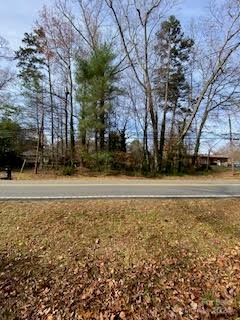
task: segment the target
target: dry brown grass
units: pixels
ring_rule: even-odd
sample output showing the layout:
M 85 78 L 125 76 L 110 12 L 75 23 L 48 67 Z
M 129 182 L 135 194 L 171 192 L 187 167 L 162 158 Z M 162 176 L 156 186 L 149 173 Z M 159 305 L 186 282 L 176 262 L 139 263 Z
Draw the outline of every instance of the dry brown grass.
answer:
M 1 214 L 0 219 L 0 249 L 4 249 L 6 245 L 15 250 L 28 251 L 29 249 L 39 251 L 42 246 L 46 247 L 45 256 L 50 255 L 68 255 L 69 250 L 76 252 L 91 250 L 96 240 L 100 238 L 101 244 L 97 250 L 97 254 L 105 254 L 109 252 L 128 256 L 130 260 L 141 259 L 149 255 L 153 257 L 158 255 L 166 242 L 167 246 L 193 248 L 202 254 L 217 250 L 221 250 L 239 240 L 240 234 L 240 209 L 238 200 L 164 200 L 129 200 L 123 201 L 111 200 L 107 201 L 99 200 L 95 201 L 65 202 L 0 203 Z
M 13 180 L 53 180 L 64 179 L 69 181 L 74 180 L 84 180 L 88 179 L 93 180 L 105 179 L 110 180 L 120 180 L 118 179 L 130 180 L 139 179 L 148 180 L 149 178 L 145 177 L 140 174 L 133 176 L 121 174 L 113 174 L 101 172 L 92 172 L 88 170 L 80 170 L 76 172 L 73 176 L 63 176 L 60 170 L 59 172 L 52 170 L 40 171 L 37 175 L 32 172 L 34 171 L 29 169 L 20 174 L 18 171 L 13 172 Z M 163 176 L 152 177 L 152 179 L 171 180 L 210 180 L 214 179 L 239 180 L 240 178 L 240 171 L 236 169 L 234 176 L 230 168 L 216 167 L 212 171 L 206 172 L 200 172 L 192 175 L 190 174 L 175 176 L 169 176 L 161 175 Z
M 2 308 L 0 319 L 119 319 L 123 318 L 132 319 L 235 319 L 240 312 L 240 288 L 236 288 L 240 277 L 240 200 L 145 200 L 61 202 L 0 202 L 0 304 Z M 228 294 L 223 290 L 228 284 L 229 288 Z

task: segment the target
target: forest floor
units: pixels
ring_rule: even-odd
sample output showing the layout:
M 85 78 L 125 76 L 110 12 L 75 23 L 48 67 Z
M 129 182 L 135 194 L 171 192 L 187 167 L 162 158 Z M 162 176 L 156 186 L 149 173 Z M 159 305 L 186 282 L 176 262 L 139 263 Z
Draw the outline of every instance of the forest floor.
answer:
M 0 202 L 0 319 L 54 320 L 97 319 L 223 319 L 240 319 L 240 199 L 220 200 L 105 200 L 74 202 Z
M 170 175 L 160 175 L 156 177 L 147 177 L 139 174 L 133 175 L 129 175 L 117 173 L 104 173 L 87 171 L 80 171 L 75 174 L 71 176 L 64 176 L 61 171 L 57 171 L 49 170 L 41 171 L 37 174 L 34 174 L 33 170 L 29 169 L 21 173 L 15 170 L 13 173 L 13 180 L 47 180 L 60 179 L 75 180 L 88 179 L 93 180 L 100 179 L 102 180 L 107 179 L 118 180 L 120 179 L 125 180 L 129 180 L 140 179 L 147 180 L 151 179 L 158 180 L 202 180 L 221 179 L 225 179 L 227 180 L 232 179 L 236 180 L 240 179 L 240 170 L 236 169 L 233 176 L 232 172 L 230 168 L 216 167 L 211 170 L 207 172 L 205 171 L 194 174 Z

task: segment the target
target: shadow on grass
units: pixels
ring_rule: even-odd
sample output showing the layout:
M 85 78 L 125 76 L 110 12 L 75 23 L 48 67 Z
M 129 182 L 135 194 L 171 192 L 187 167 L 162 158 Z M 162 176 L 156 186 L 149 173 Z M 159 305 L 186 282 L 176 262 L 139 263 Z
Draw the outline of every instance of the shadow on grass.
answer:
M 204 224 L 208 226 L 217 234 L 222 235 L 220 236 L 225 236 L 236 239 L 238 242 L 240 238 L 240 222 L 239 217 L 236 217 L 235 219 L 230 216 L 232 212 L 228 213 L 226 209 L 223 211 L 222 209 L 211 211 L 211 208 L 204 208 L 201 210 L 194 210 L 193 208 L 189 208 L 188 213 L 190 215 L 195 218 L 195 220 L 199 223 L 200 223 Z
M 33 306 L 38 304 L 38 293 L 46 289 L 51 281 L 49 277 L 50 269 L 40 263 L 39 257 L 35 256 L 23 256 L 19 254 L 12 258 L 9 253 L 0 253 L 0 319 L 4 320 L 33 319 L 27 310 L 28 310 L 31 304 Z
M 137 313 L 141 314 L 143 319 L 156 319 L 152 316 L 148 316 L 149 308 L 154 308 L 156 313 L 160 312 L 168 302 L 167 296 L 162 302 L 159 306 L 154 297 L 156 289 L 165 296 L 169 289 L 161 284 L 162 279 L 166 279 L 166 283 L 179 272 L 187 267 L 186 258 L 173 259 L 169 258 L 164 262 L 158 264 L 150 261 L 141 261 L 138 265 L 126 268 L 121 266 L 121 261 L 116 264 L 115 258 L 109 259 L 105 257 L 94 259 L 94 257 L 86 257 L 85 263 L 78 267 L 70 265 L 65 269 L 55 265 L 44 265 L 38 256 L 11 256 L 3 252 L 0 256 L 0 320 L 15 320 L 62 319 L 66 320 L 89 319 L 99 319 L 100 314 L 104 315 L 104 319 L 121 319 L 119 315 L 123 309 L 128 315 L 127 319 L 134 319 L 131 309 L 131 305 L 136 306 Z M 111 268 L 115 265 L 116 269 Z

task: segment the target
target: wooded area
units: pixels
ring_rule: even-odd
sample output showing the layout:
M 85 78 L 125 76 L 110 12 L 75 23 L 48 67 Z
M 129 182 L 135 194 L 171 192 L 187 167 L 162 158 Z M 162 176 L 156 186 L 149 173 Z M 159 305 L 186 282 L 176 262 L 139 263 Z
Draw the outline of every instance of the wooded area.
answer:
M 185 27 L 173 13 L 177 10 L 175 1 L 155 0 L 57 0 L 54 6 L 43 7 L 32 30 L 28 30 L 23 36 L 21 47 L 13 53 L 3 34 L 0 38 L 0 167 L 8 165 L 21 167 L 23 159 L 27 159 L 28 165 L 34 167 L 35 173 L 45 167 L 56 170 L 62 169 L 65 174 L 72 174 L 76 168 L 84 168 L 94 171 L 112 171 L 128 173 L 136 172 L 155 175 L 159 173 L 174 174 L 191 171 L 198 166 L 197 160 L 203 144 L 207 142 L 207 151 L 212 151 L 216 142 L 210 135 L 219 124 L 222 139 L 229 141 L 237 140 L 224 123 L 224 119 L 237 121 L 239 110 L 239 102 L 240 5 L 239 0 L 209 1 L 208 15 Z M 207 128 L 209 133 L 206 140 Z

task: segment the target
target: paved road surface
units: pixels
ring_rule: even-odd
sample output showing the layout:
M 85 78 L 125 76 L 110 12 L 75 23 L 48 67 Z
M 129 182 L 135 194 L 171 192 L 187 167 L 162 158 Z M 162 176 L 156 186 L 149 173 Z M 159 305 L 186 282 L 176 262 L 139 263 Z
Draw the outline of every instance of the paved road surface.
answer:
M 240 181 L 202 181 L 164 180 L 105 180 L 66 180 L 44 181 L 0 181 L 0 200 L 36 200 L 40 199 L 44 200 L 53 199 L 77 199 L 100 198 L 207 198 L 240 197 Z

